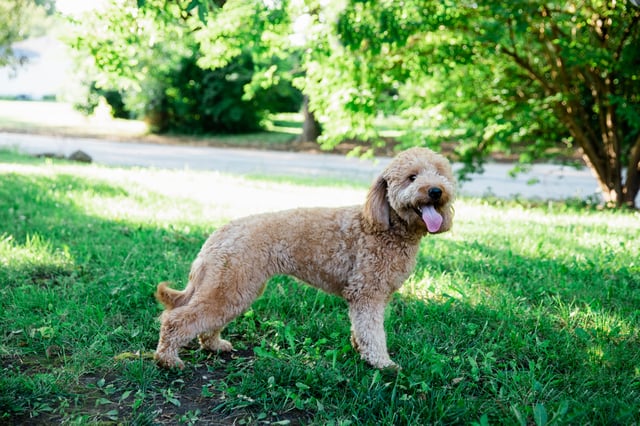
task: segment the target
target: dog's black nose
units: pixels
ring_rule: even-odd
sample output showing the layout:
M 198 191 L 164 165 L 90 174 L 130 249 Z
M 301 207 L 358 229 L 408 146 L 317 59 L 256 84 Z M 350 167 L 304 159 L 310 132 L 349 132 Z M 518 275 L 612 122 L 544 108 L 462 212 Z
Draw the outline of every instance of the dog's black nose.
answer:
M 442 190 L 439 188 L 435 187 L 429 189 L 428 192 L 429 197 L 433 200 L 438 200 L 440 199 L 442 195 Z

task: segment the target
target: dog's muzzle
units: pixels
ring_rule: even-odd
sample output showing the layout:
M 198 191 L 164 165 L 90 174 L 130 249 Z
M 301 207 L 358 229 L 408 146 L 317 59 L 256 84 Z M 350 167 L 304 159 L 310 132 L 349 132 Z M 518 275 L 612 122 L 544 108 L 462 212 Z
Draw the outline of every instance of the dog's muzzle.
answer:
M 439 231 L 442 225 L 443 219 L 442 215 L 436 210 L 435 204 L 441 199 L 443 192 L 441 188 L 433 187 L 426 192 L 431 200 L 420 205 L 415 208 L 417 214 L 421 217 L 430 233 L 434 233 Z

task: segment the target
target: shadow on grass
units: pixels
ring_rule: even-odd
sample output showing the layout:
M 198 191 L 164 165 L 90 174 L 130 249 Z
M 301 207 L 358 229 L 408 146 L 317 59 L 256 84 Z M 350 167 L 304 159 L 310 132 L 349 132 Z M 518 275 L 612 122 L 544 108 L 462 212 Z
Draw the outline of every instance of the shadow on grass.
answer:
M 349 324 L 345 302 L 283 277 L 273 278 L 263 298 L 224 332 L 240 351 L 223 357 L 187 349 L 188 368 L 182 372 L 159 371 L 145 355 L 156 346 L 159 308 L 152 296 L 158 280 L 168 279 L 183 284 L 190 264 L 210 230 L 193 227 L 190 233 L 156 225 L 104 219 L 88 213 L 78 193 L 116 199 L 133 197 L 126 188 L 66 175 L 53 177 L 5 174 L 0 189 L 3 267 L 0 271 L 1 376 L 0 421 L 102 421 L 142 423 L 209 423 L 286 421 L 290 424 L 336 422 L 401 424 L 472 423 L 485 414 L 491 421 L 530 422 L 541 415 L 572 423 L 610 421 L 627 424 L 637 416 L 637 334 L 605 333 L 573 321 L 575 308 L 618 313 L 621 319 L 630 314 L 638 279 L 596 263 L 581 271 L 565 261 L 527 258 L 485 243 L 463 244 L 443 239 L 425 242 L 416 276 L 432 276 L 435 287 L 440 280 L 455 282 L 460 294 L 453 298 L 434 287 L 432 301 L 410 295 L 396 296 L 388 309 L 387 328 L 391 354 L 405 369 L 398 374 L 379 372 L 368 368 L 349 345 Z M 612 287 L 627 287 L 629 292 L 602 292 L 594 277 L 613 275 Z M 486 301 L 470 296 L 473 291 L 486 293 Z
M 425 245 L 419 255 L 417 275 L 427 270 L 434 275 L 456 272 L 456 277 L 475 286 L 482 286 L 511 294 L 515 298 L 521 298 L 531 305 L 553 298 L 560 302 L 568 305 L 577 303 L 584 304 L 595 310 L 617 311 L 623 315 L 634 313 L 640 300 L 640 271 L 633 261 L 627 262 L 616 260 L 616 253 L 599 247 L 572 247 L 568 257 L 556 257 L 541 250 L 539 254 L 527 256 L 517 253 L 518 241 L 510 241 L 505 248 L 504 242 L 493 244 L 488 240 L 484 242 L 474 241 L 464 243 L 440 239 L 425 241 Z
M 491 419 L 504 419 L 507 414 L 515 420 L 536 418 L 536 410 L 546 410 L 544 416 L 556 416 L 556 421 L 607 423 L 613 421 L 630 424 L 639 420 L 640 410 L 634 402 L 640 392 L 638 376 L 640 337 L 638 333 L 640 294 L 640 277 L 629 268 L 595 250 L 577 247 L 587 258 L 578 265 L 567 259 L 519 255 L 497 243 L 461 242 L 429 239 L 425 241 L 418 260 L 417 277 L 439 277 L 422 283 L 433 301 L 409 294 L 397 297 L 392 307 L 395 319 L 391 328 L 397 332 L 389 338 L 392 346 L 397 336 L 400 358 L 432 361 L 426 364 L 416 364 L 417 377 L 434 377 L 434 382 L 453 391 L 462 387 L 467 403 L 477 402 Z M 488 401 L 497 401 L 498 405 L 490 406 Z
M 157 337 L 156 317 L 160 311 L 152 295 L 159 279 L 182 279 L 203 238 L 203 231 L 188 233 L 117 221 L 108 221 L 87 213 L 82 205 L 83 195 L 116 198 L 129 197 L 128 189 L 67 175 L 51 176 L 10 174 L 3 174 L 0 189 L 0 255 L 2 263 L 0 270 L 0 357 L 3 369 L 0 402 L 0 419 L 20 415 L 29 417 L 55 412 L 54 402 L 75 398 L 68 392 L 69 377 L 85 372 L 113 368 L 113 355 L 123 352 L 145 352 L 154 347 Z
M 104 219 L 88 211 L 83 201 L 95 197 L 114 200 L 135 197 L 124 187 L 67 175 L 27 175 L 3 173 L 0 189 L 0 221 L 3 225 L 0 235 L 0 345 L 0 424 L 78 422 L 129 422 L 140 424 L 201 422 L 211 424 L 228 424 L 240 419 L 251 420 L 286 421 L 295 424 L 310 417 L 305 410 L 288 407 L 281 411 L 257 412 L 241 394 L 238 398 L 243 402 L 225 410 L 225 388 L 221 387 L 228 368 L 236 371 L 233 365 L 252 364 L 253 347 L 261 344 L 255 334 L 269 329 L 247 315 L 229 328 L 240 350 L 229 356 L 210 356 L 192 348 L 185 351 L 191 367 L 182 373 L 158 369 L 148 356 L 157 343 L 159 306 L 153 296 L 158 281 L 168 279 L 181 285 L 187 277 L 190 264 L 210 231 L 192 225 L 190 233 L 165 226 Z M 282 291 L 276 280 L 272 291 Z

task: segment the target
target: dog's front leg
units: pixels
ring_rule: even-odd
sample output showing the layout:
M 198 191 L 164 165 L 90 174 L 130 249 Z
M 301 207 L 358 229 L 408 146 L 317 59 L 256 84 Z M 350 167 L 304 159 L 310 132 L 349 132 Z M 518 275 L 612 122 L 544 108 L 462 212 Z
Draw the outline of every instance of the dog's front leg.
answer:
M 386 339 L 384 328 L 384 312 L 386 301 L 357 300 L 349 303 L 349 314 L 351 322 L 351 342 L 355 349 L 359 351 L 363 359 L 375 368 L 398 368 L 398 366 L 391 360 L 387 350 Z

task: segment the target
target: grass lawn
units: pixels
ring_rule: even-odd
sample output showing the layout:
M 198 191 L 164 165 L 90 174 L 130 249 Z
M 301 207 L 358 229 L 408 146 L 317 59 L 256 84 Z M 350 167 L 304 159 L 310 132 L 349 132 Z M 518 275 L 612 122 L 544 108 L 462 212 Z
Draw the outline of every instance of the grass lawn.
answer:
M 363 200 L 366 188 L 250 180 L 208 172 L 112 168 L 35 159 L 0 151 L 0 424 L 87 424 L 475 424 L 637 424 L 640 420 L 640 218 L 639 212 L 586 211 L 553 203 L 542 207 L 469 199 L 457 201 L 454 231 L 424 239 L 416 270 L 387 308 L 386 324 L 390 354 L 404 368 L 397 375 L 370 369 L 349 345 L 349 324 L 345 302 L 282 276 L 273 279 L 262 297 L 223 333 L 238 349 L 231 355 L 209 355 L 191 347 L 181 355 L 188 365 L 182 373 L 158 369 L 150 358 L 157 342 L 159 306 L 152 296 L 158 281 L 170 280 L 184 287 L 190 264 L 208 234 L 230 218 L 313 201 L 318 205 Z

